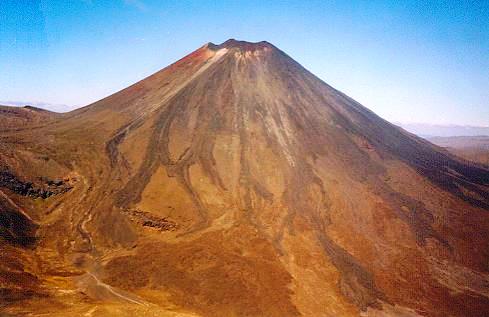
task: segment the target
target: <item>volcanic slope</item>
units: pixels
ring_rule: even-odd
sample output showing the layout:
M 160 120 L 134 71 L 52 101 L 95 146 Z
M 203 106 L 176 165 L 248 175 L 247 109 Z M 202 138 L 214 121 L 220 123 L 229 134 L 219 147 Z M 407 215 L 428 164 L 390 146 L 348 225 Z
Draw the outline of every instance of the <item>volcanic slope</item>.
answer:
M 446 151 L 387 122 L 347 96 L 321 81 L 284 53 L 267 42 L 252 43 L 229 40 L 218 46 L 210 43 L 155 74 L 111 96 L 73 112 L 37 120 L 35 125 L 3 126 L 0 133 L 2 258 L 0 266 L 0 297 L 5 313 L 62 316 L 294 316 L 482 316 L 489 313 L 489 169 L 460 160 Z

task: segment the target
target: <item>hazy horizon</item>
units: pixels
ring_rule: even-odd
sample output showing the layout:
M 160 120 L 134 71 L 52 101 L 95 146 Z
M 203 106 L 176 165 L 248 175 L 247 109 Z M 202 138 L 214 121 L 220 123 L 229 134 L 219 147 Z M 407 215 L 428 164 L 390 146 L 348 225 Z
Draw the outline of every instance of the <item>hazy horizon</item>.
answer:
M 74 1 L 63 3 L 45 0 L 28 2 L 4 1 L 0 2 L 0 69 L 0 100 L 7 101 L 56 105 L 51 110 L 59 111 L 65 106 L 70 110 L 87 105 L 124 88 L 170 64 L 207 42 L 220 43 L 229 38 L 251 41 L 267 40 L 281 49 L 327 83 L 350 96 L 382 117 L 392 122 L 487 126 L 489 122 L 489 55 L 489 25 L 489 4 L 481 3 L 408 2 L 402 4 L 392 1 L 377 3 L 353 2 L 348 4 L 327 2 L 272 4 L 259 2 L 218 4 L 211 2 L 170 2 L 123 0 L 106 3 L 94 0 Z

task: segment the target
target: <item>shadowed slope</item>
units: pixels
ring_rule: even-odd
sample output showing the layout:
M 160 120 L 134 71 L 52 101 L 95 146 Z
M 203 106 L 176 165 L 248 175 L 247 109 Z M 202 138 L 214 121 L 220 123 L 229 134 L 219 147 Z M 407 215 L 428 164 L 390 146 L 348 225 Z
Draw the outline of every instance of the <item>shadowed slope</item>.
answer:
M 6 140 L 22 140 L 22 144 L 10 143 L 12 151 L 9 167 L 27 152 L 48 155 L 53 162 L 51 174 L 75 177 L 73 190 L 43 202 L 50 216 L 40 216 L 41 245 L 36 250 L 41 258 L 48 252 L 62 255 L 56 265 L 79 271 L 80 278 L 67 278 L 63 287 L 75 293 L 67 298 L 83 310 L 94 302 L 107 311 L 125 305 L 142 314 L 148 309 L 193 313 L 205 316 L 324 316 L 391 315 L 414 316 L 474 316 L 488 311 L 489 207 L 489 169 L 462 161 L 443 150 L 388 123 L 342 93 L 324 83 L 268 42 L 252 43 L 230 40 L 218 45 L 210 43 L 150 77 L 96 103 L 44 124 L 39 131 L 51 137 L 40 142 L 29 131 L 1 135 Z M 66 299 L 67 295 L 52 292 L 53 301 Z M 67 232 L 64 237 L 54 236 L 53 232 Z M 12 304 L 11 311 L 23 311 Z M 29 156 L 28 164 L 38 164 Z M 31 206 L 35 215 L 39 207 Z M 47 278 L 57 274 L 43 273 Z M 80 294 L 89 294 L 83 301 Z

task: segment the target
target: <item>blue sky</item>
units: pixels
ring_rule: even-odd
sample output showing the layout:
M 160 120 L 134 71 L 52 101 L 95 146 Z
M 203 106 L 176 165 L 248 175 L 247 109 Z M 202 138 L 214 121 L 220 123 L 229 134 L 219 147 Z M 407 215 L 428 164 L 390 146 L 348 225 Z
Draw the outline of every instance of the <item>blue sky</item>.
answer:
M 58 111 L 64 103 L 71 108 L 88 104 L 121 89 L 166 66 L 207 42 L 220 43 L 230 38 L 252 41 L 267 40 L 283 50 L 326 82 L 346 93 L 390 121 L 448 124 L 489 125 L 489 1 L 230 1 L 74 0 L 70 1 L 0 0 L 0 101 L 23 101 L 55 104 Z

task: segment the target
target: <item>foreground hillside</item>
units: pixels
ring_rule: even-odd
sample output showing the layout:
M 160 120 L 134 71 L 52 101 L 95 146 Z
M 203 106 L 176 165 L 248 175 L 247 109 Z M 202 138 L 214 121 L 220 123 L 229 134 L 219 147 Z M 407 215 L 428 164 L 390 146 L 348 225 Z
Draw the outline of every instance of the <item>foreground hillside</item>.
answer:
M 5 313 L 58 316 L 460 316 L 482 316 L 489 313 L 489 169 L 467 162 L 385 121 L 344 94 L 327 85 L 268 42 L 252 43 L 230 40 L 220 45 L 208 44 L 148 78 L 91 105 L 63 115 L 50 114 L 31 124 L 0 124 L 0 231 L 1 235 L 0 298 Z

